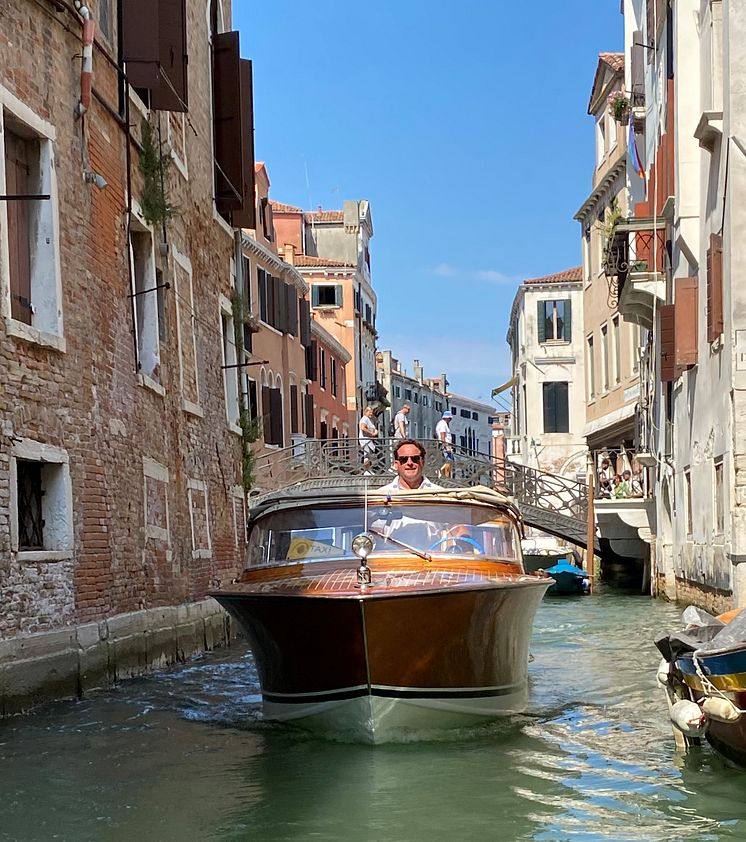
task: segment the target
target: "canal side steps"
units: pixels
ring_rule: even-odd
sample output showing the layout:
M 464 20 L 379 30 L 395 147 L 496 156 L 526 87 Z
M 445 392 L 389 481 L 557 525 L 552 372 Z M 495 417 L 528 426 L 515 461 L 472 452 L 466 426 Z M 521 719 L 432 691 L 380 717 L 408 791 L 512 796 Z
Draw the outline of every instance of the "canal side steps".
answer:
M 444 475 L 444 463 L 438 443 L 432 440 L 421 440 L 426 452 L 425 474 L 432 480 L 445 487 L 484 485 L 512 496 L 526 524 L 582 547 L 587 545 L 588 489 L 586 483 L 569 478 L 544 472 L 505 460 L 499 460 L 453 445 L 454 459 L 449 477 Z M 261 494 L 279 489 L 306 479 L 347 478 L 355 483 L 366 476 L 372 483 L 383 484 L 393 479 L 393 449 L 396 439 L 377 439 L 374 451 L 363 456 L 356 440 L 342 439 L 323 440 L 299 438 L 293 445 L 261 454 L 256 461 L 255 474 L 257 478 L 252 494 Z M 601 546 L 596 536 L 594 552 L 601 554 Z
M 211 598 L 194 603 L 149 609 L 117 615 L 102 621 L 0 641 L 0 717 L 26 712 L 36 705 L 48 700 L 78 697 L 90 690 L 102 687 L 183 661 L 197 654 L 227 645 L 236 633 L 228 614 Z

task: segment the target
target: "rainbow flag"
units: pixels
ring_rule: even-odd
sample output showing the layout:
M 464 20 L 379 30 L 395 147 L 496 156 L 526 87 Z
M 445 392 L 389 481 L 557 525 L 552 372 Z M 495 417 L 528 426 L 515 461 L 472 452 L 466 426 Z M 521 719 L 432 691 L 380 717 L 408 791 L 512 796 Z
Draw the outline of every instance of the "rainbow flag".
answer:
M 646 179 L 645 169 L 642 163 L 637 146 L 634 125 L 634 117 L 630 113 L 629 122 L 628 149 L 628 154 L 630 162 L 634 170 L 644 182 Z

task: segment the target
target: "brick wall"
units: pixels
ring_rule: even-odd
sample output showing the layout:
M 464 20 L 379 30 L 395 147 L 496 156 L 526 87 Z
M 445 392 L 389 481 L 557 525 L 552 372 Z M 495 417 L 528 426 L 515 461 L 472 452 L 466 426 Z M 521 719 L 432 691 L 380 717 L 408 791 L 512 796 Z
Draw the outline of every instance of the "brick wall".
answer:
M 123 612 L 199 599 L 220 580 L 235 575 L 242 563 L 242 539 L 236 542 L 234 488 L 240 481 L 240 441 L 226 424 L 218 295 L 231 296 L 232 235 L 213 215 L 208 36 L 203 2 L 188 0 L 189 124 L 176 142 L 187 168 L 170 167 L 167 189 L 178 213 L 166 226 L 167 256 L 157 248 L 164 232 L 155 231 L 156 257 L 171 288 L 164 293 L 165 331 L 160 347 L 160 393 L 142 384 L 136 369 L 132 300 L 127 260 L 127 188 L 125 132 L 116 114 L 119 107 L 117 75 L 98 49 L 94 50 L 94 95 L 91 109 L 82 122 L 72 115 L 79 96 L 78 28 L 74 16 L 49 4 L 25 1 L 0 5 L 0 86 L 54 127 L 64 352 L 16 337 L 0 323 L 0 639 L 104 618 Z M 73 542 L 69 558 L 39 559 L 12 549 L 13 498 L 12 455 L 19 440 L 57 447 L 69 457 Z M 182 390 L 173 249 L 177 249 L 191 264 L 196 355 L 184 355 L 185 370 L 198 371 L 199 411 L 184 411 L 183 400 L 196 403 L 190 377 Z M 202 524 L 195 533 L 187 484 L 195 479 L 204 483 Z M 167 472 L 159 490 L 147 487 L 143 463 L 149 459 Z M 141 193 L 137 145 L 131 145 L 133 199 Z M 180 122 L 179 115 L 151 114 L 153 127 L 160 119 L 163 137 Z M 101 190 L 83 180 L 84 167 L 104 176 L 108 186 Z M 143 114 L 133 106 L 131 119 L 137 137 Z M 191 316 L 193 303 L 184 296 L 177 305 Z

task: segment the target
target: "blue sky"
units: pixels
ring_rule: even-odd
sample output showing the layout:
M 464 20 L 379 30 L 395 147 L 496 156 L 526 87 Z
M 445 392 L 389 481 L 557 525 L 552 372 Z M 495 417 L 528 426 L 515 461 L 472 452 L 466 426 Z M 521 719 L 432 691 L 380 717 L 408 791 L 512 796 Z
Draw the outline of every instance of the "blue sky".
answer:
M 580 264 L 580 231 L 572 217 L 590 190 L 593 161 L 593 126 L 586 110 L 599 52 L 623 49 L 623 25 L 619 0 L 541 0 L 537 2 L 408 0 L 348 3 L 337 0 L 253 2 L 234 0 L 234 26 L 241 31 L 241 53 L 254 61 L 256 158 L 267 162 L 272 198 L 308 208 L 337 208 L 345 198 L 369 198 L 375 231 L 371 246 L 373 282 L 378 295 L 379 348 L 390 348 L 411 374 L 413 357 L 421 360 L 429 377 L 447 371 L 453 391 L 482 399 L 511 373 L 505 337 L 511 305 L 519 279 L 551 273 Z

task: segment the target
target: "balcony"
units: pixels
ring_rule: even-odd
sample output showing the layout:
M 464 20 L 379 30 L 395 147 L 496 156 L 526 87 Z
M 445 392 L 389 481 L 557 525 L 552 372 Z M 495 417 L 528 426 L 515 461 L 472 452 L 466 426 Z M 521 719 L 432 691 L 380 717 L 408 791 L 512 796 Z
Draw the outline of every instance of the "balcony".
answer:
M 380 404 L 383 408 L 390 406 L 388 399 L 387 401 L 388 391 L 379 381 L 367 382 L 364 392 L 366 401 L 372 404 Z
M 634 121 L 635 130 L 641 132 L 644 130 L 646 117 L 646 108 L 644 92 L 632 92 L 630 95 L 630 114 Z
M 667 231 L 665 219 L 632 219 L 619 222 L 615 227 L 607 248 L 604 269 L 605 273 L 612 283 L 619 312 L 625 320 L 649 329 L 653 327 L 655 308 L 666 299 L 665 269 L 667 250 Z
M 651 498 L 628 498 L 624 499 L 596 499 L 594 505 L 597 524 L 602 547 L 607 547 L 617 556 L 624 559 L 645 559 L 649 557 L 649 546 L 652 539 L 652 532 L 655 522 L 655 500 Z
M 509 436 L 505 436 L 505 457 L 517 456 L 521 454 L 521 436 Z

